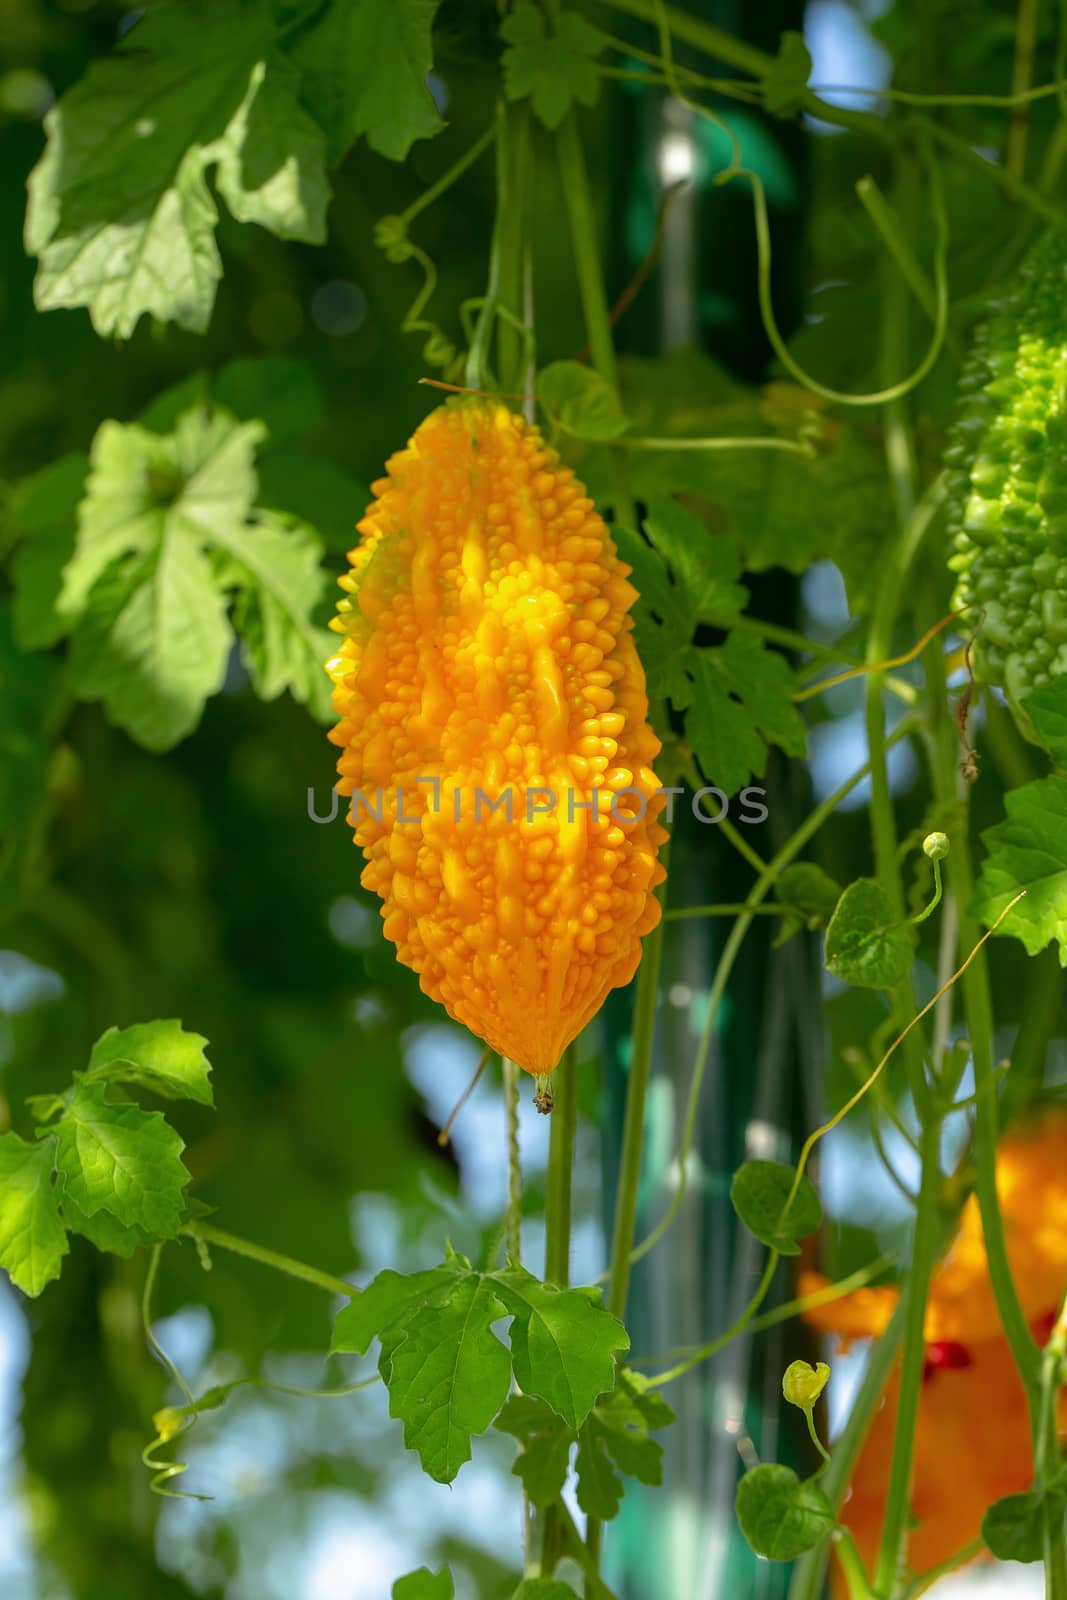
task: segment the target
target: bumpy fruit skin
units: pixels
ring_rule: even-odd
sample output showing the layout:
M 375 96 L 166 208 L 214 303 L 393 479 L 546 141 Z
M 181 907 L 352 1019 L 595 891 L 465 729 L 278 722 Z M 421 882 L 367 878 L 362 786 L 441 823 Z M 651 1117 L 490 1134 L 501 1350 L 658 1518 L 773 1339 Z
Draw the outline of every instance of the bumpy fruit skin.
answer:
M 1025 731 L 1030 731 L 1018 703 L 1030 690 L 1067 671 L 1067 231 L 1055 228 L 1042 237 L 1025 261 L 1014 284 L 978 331 L 962 377 L 960 408 L 948 448 L 950 525 L 956 551 L 948 564 L 958 575 L 953 607 L 975 604 L 983 608 L 966 625 L 978 628 L 974 658 L 977 676 L 1005 689 Z
M 661 748 L 647 721 L 647 697 L 628 612 L 636 596 L 606 528 L 581 484 L 531 427 L 498 401 L 463 397 L 433 410 L 375 484 L 334 625 L 346 638 L 329 666 L 340 722 L 330 736 L 341 748 L 339 789 L 354 796 L 350 818 L 367 861 L 360 881 L 381 897 L 385 933 L 427 993 L 492 1047 L 536 1075 L 548 1074 L 612 987 L 629 981 L 640 959 L 640 939 L 660 918 L 653 887 L 664 877 L 655 852 L 667 834 L 655 819 L 663 802 L 651 764 Z

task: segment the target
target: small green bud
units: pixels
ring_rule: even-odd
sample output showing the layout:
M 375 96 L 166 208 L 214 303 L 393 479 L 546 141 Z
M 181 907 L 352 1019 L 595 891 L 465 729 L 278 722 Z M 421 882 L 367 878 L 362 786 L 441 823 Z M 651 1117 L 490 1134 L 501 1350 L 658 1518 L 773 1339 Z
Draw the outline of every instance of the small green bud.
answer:
M 814 1368 L 806 1361 L 798 1360 L 791 1363 L 783 1376 L 782 1387 L 784 1398 L 790 1403 L 805 1411 L 810 1411 L 822 1392 L 830 1376 L 830 1367 L 824 1362 L 818 1362 Z
M 948 836 L 942 832 L 932 832 L 924 839 L 922 848 L 925 855 L 932 860 L 939 861 L 946 859 L 950 849 L 950 842 Z

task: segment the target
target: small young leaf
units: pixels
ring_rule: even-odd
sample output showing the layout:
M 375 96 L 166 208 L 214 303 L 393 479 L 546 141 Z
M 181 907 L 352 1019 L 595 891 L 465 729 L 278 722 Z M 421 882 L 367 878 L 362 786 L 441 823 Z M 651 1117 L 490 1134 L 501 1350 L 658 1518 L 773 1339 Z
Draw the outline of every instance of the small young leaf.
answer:
M 629 1348 L 629 1338 L 621 1322 L 581 1290 L 566 1290 L 541 1282 L 521 1267 L 509 1267 L 492 1275 L 492 1281 L 507 1310 L 513 1314 L 510 1338 L 515 1375 L 522 1390 L 545 1400 L 573 1428 L 579 1428 L 600 1395 L 614 1387 L 616 1353 Z
M 531 96 L 536 117 L 551 131 L 559 126 L 575 101 L 590 108 L 595 104 L 599 92 L 600 74 L 594 58 L 606 48 L 608 38 L 576 11 L 562 12 L 552 19 L 551 28 L 542 10 L 528 0 L 520 0 L 501 25 L 500 32 L 508 46 L 502 57 L 506 97 L 516 100 Z
M 732 796 L 753 776 L 761 776 L 766 768 L 768 744 L 775 743 L 792 755 L 803 755 L 806 742 L 805 726 L 790 698 L 792 678 L 784 657 L 766 649 L 761 641 L 733 632 L 721 648 L 685 650 L 677 664 L 682 671 L 673 676 L 667 692 L 675 707 L 686 711 L 685 736 L 708 782 Z
M 799 1255 L 798 1240 L 814 1232 L 822 1221 L 822 1207 L 817 1192 L 804 1175 L 786 1216 L 782 1216 L 794 1182 L 794 1168 L 767 1160 L 749 1160 L 736 1170 L 729 1190 L 731 1201 L 742 1222 L 761 1242 L 787 1255 Z
M 424 1566 L 394 1581 L 391 1592 L 392 1600 L 454 1600 L 454 1584 L 448 1568 L 434 1573 Z
M 768 69 L 764 79 L 764 104 L 770 114 L 785 115 L 798 109 L 812 71 L 812 59 L 801 33 L 787 29 L 782 35 L 778 53 Z
M 513 1468 L 534 1504 L 548 1505 L 558 1497 L 565 1480 L 570 1448 L 577 1442 L 577 1499 L 582 1510 L 605 1521 L 617 1515 L 624 1488 L 614 1469 L 651 1486 L 662 1480 L 662 1448 L 649 1434 L 675 1420 L 674 1413 L 639 1374 L 624 1369 L 618 1373 L 615 1390 L 601 1397 L 579 1430 L 568 1427 L 546 1403 L 526 1395 L 512 1396 L 496 1421 L 496 1427 L 521 1439 L 524 1447 Z
M 69 1249 L 52 1178 L 56 1142 L 51 1137 L 32 1145 L 11 1131 L 0 1135 L 0 1265 L 24 1293 L 35 1298 L 60 1272 L 62 1259 Z
M 54 1131 L 57 1137 L 56 1167 L 64 1183 L 63 1191 L 89 1219 L 104 1210 L 125 1226 L 142 1229 L 155 1240 L 177 1236 L 183 1217 L 183 1189 L 190 1177 L 180 1159 L 184 1143 L 159 1112 L 145 1112 L 128 1101 L 108 1101 L 103 1086 L 77 1079 L 74 1093 Z
M 896 925 L 888 898 L 879 884 L 872 880 L 858 880 L 847 887 L 839 901 L 828 926 L 825 941 L 825 965 L 831 973 L 853 986 L 890 989 L 903 979 L 910 966 L 913 953 L 911 941 L 902 927 Z
M 125 1029 L 110 1028 L 93 1046 L 85 1081 L 139 1083 L 168 1099 L 188 1099 L 207 1106 L 214 1105 L 209 1077 L 211 1069 L 205 1054 L 206 1037 L 184 1031 L 180 1021 L 172 1019 L 131 1026 Z
M 623 433 L 629 425 L 629 419 L 622 413 L 617 392 L 603 377 L 592 368 L 573 361 L 558 361 L 542 369 L 537 376 L 537 396 L 551 416 L 569 433 L 579 438 L 595 441 L 612 439 Z
M 999 1560 L 1029 1563 L 1041 1561 L 1044 1557 L 1043 1526 L 1046 1504 L 1049 1515 L 1062 1520 L 1067 1502 L 1067 1496 L 1057 1490 L 1033 1490 L 1001 1498 L 986 1510 L 981 1525 L 982 1537 L 990 1550 Z
M 738 1487 L 736 1505 L 738 1520 L 745 1538 L 756 1553 L 776 1561 L 791 1561 L 820 1544 L 836 1524 L 833 1509 L 825 1494 L 813 1480 L 801 1481 L 791 1469 L 777 1464 L 763 1464 L 745 1473 Z
M 747 590 L 736 581 L 742 571 L 735 541 L 726 536 L 712 534 L 702 520 L 670 497 L 661 497 L 650 504 L 645 523 L 651 542 L 669 564 L 684 608 L 688 634 L 698 621 L 724 627 L 734 622 L 743 610 L 749 598 Z

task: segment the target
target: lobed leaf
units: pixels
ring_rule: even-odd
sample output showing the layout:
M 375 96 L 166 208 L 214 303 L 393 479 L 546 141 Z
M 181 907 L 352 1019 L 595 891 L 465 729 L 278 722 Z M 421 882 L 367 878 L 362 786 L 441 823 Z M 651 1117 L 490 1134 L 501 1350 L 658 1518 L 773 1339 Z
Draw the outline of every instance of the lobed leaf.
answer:
M 138 1083 L 169 1099 L 188 1099 L 209 1107 L 214 1104 L 210 1080 L 211 1067 L 205 1055 L 206 1037 L 185 1031 L 177 1019 L 155 1021 L 122 1029 L 113 1026 L 93 1045 L 85 1081 Z
M 282 238 L 322 243 L 329 190 L 325 174 L 326 138 L 298 101 L 299 75 L 274 45 L 271 8 L 266 0 L 187 0 L 186 5 L 153 8 L 126 31 L 112 56 L 94 63 L 46 116 L 46 151 L 31 176 L 25 245 L 39 260 L 34 293 L 39 309 L 86 305 L 98 334 L 128 338 L 144 314 L 202 333 L 208 326 L 221 267 L 214 235 L 218 214 L 205 175 L 213 167 L 217 189 L 237 221 L 259 223 Z

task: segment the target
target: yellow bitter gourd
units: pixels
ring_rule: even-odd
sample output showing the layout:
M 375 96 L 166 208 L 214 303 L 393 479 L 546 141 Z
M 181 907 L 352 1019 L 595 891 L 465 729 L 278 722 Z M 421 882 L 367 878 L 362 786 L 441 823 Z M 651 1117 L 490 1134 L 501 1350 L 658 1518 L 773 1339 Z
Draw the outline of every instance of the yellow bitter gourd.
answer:
M 376 482 L 333 625 L 346 639 L 329 666 L 341 720 L 330 736 L 341 748 L 338 789 L 353 796 L 350 818 L 367 861 L 360 881 L 381 897 L 385 933 L 428 994 L 491 1046 L 537 1076 L 548 1074 L 612 988 L 631 979 L 640 958 L 640 939 L 660 917 L 653 889 L 664 877 L 655 852 L 667 835 L 655 818 L 663 802 L 651 765 L 661 746 L 648 724 L 644 676 L 633 642 L 629 610 L 636 596 L 605 525 L 575 475 L 525 422 L 496 399 L 463 397 L 434 409 Z

